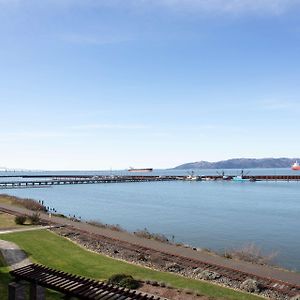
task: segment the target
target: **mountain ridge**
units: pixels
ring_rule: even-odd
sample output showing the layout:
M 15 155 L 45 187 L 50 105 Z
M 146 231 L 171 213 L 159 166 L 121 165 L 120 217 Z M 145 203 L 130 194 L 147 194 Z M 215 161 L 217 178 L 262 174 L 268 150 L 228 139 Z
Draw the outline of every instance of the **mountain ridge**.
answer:
M 259 159 L 253 158 L 235 158 L 226 160 L 216 161 L 217 162 L 201 161 L 193 162 L 182 164 L 173 168 L 174 169 L 233 169 L 268 168 L 289 168 L 296 160 L 300 161 L 300 158 L 289 158 L 284 157 L 280 158 L 263 158 Z

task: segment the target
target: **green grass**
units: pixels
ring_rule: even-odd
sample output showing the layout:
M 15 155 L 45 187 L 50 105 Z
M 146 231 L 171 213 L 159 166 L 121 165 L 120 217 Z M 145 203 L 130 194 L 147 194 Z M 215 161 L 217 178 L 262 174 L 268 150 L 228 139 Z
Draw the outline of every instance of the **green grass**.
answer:
M 58 269 L 68 272 L 101 280 L 107 279 L 112 275 L 118 273 L 124 273 L 132 275 L 135 279 L 146 279 L 160 281 L 167 283 L 177 288 L 191 289 L 202 294 L 220 299 L 245 300 L 256 300 L 261 298 L 251 295 L 238 292 L 211 284 L 195 280 L 188 279 L 168 273 L 156 271 L 134 265 L 109 258 L 105 256 L 90 252 L 85 250 L 64 238 L 56 235 L 48 231 L 34 231 L 1 235 L 1 239 L 11 241 L 17 244 L 26 251 L 33 261 Z
M 33 226 L 35 225 L 31 225 L 27 219 L 26 221 L 23 225 L 19 225 L 15 223 L 15 216 L 5 213 L 1 213 L 0 211 L 0 229 L 15 229 L 26 228 L 23 226 Z
M 8 272 L 9 272 L 8 268 L 6 266 L 2 256 L 0 252 L 0 299 L 7 299 L 7 294 L 8 284 L 10 281 L 10 277 Z
M 4 213 L 0 213 L 0 229 L 11 228 L 16 228 L 20 227 L 20 225 L 16 225 L 15 221 L 15 217 L 11 215 Z

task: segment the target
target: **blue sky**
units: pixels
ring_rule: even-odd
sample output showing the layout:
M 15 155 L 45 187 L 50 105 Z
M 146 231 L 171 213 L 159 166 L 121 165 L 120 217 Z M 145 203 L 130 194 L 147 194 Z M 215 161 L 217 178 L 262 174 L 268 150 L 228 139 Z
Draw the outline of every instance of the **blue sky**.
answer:
M 43 169 L 123 169 L 129 166 L 162 168 L 175 166 L 182 163 L 201 160 L 213 161 L 237 157 L 299 157 L 300 69 L 300 1 L 294 0 L 115 0 L 0 0 L 0 99 L 1 107 L 0 130 L 0 165 L 15 168 Z

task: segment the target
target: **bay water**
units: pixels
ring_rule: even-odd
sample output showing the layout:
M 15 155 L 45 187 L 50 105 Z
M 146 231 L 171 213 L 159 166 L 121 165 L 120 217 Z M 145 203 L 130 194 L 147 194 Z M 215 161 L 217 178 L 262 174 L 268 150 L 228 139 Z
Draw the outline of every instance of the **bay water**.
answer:
M 234 248 L 239 248 L 253 243 L 265 253 L 277 252 L 274 264 L 300 272 L 300 182 L 243 182 L 209 181 L 192 182 L 188 181 L 116 183 L 101 184 L 53 186 L 48 188 L 6 189 L 2 193 L 44 201 L 45 205 L 54 208 L 59 212 L 67 215 L 80 217 L 84 220 L 94 220 L 109 224 L 117 224 L 130 231 L 147 228 L 151 232 L 164 234 L 170 239 L 196 247 L 210 249 L 221 252 Z M 250 170 L 252 174 L 295 174 L 287 169 L 268 170 Z M 151 174 L 172 175 L 176 174 L 181 175 L 190 172 L 186 170 L 171 170 L 167 171 L 157 171 Z M 201 175 L 215 174 L 219 170 L 198 170 L 194 173 Z M 111 174 L 111 172 L 79 172 L 69 172 L 75 174 Z M 226 170 L 226 174 L 237 175 L 239 170 Z M 119 175 L 121 171 L 112 173 Z M 66 171 L 59 174 L 67 174 Z

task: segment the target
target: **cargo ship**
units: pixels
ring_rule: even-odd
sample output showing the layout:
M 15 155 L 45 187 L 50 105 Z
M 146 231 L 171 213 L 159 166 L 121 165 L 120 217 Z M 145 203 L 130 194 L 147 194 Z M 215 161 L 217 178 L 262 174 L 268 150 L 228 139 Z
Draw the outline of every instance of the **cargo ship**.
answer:
M 300 165 L 297 160 L 292 166 L 291 169 L 294 170 L 300 170 Z
M 144 168 L 138 169 L 130 167 L 128 170 L 128 172 L 152 172 L 153 170 L 153 168 Z

